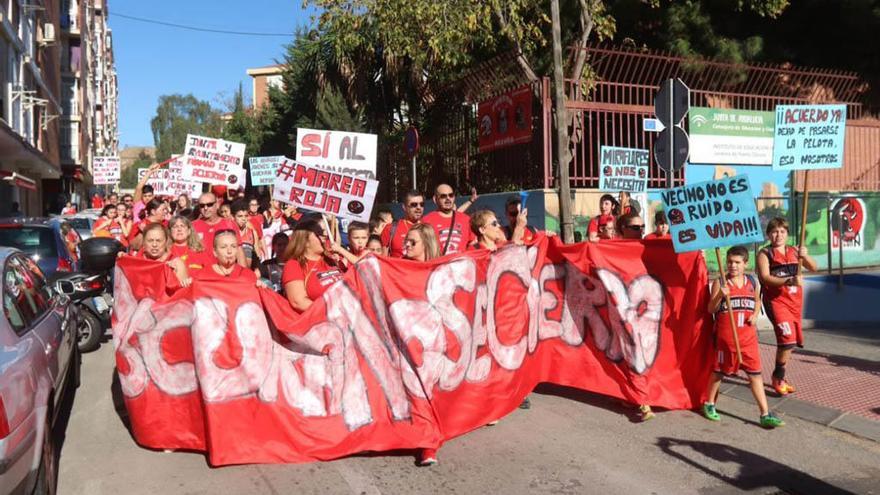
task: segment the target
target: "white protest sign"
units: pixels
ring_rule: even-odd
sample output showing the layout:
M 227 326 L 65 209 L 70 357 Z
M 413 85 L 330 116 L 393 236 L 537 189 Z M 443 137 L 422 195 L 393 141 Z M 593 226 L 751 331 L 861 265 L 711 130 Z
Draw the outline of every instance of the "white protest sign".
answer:
M 181 194 L 185 194 L 192 198 L 197 198 L 201 193 L 202 188 L 200 183 L 187 180 L 183 177 L 183 161 L 178 154 L 175 160 L 172 160 L 167 167 L 159 169 L 147 183 L 153 187 L 155 195 L 166 196 L 178 196 Z M 149 170 L 141 167 L 138 171 L 138 180 L 140 181 Z
M 313 211 L 332 214 L 342 218 L 346 218 L 368 223 L 378 186 L 378 181 L 347 174 L 331 172 L 285 158 L 281 164 L 274 185 L 273 199 Z
M 350 132 L 318 130 L 299 128 L 297 132 L 296 149 L 296 162 L 314 166 L 327 171 L 355 175 L 360 177 L 372 179 L 376 179 L 377 141 L 377 136 L 373 134 L 356 133 Z
M 119 157 L 93 157 L 93 184 L 98 185 L 102 185 L 115 184 L 119 182 L 121 175 L 121 163 Z
M 251 185 L 256 186 L 264 186 L 274 184 L 278 166 L 287 157 L 281 156 L 268 156 L 266 157 L 250 157 L 248 161 L 250 170 Z
M 219 139 L 188 134 L 183 158 L 184 162 L 183 166 L 184 178 L 191 181 L 228 186 L 232 189 L 244 188 L 246 184 L 246 176 L 243 161 L 245 150 L 245 144 L 227 141 Z

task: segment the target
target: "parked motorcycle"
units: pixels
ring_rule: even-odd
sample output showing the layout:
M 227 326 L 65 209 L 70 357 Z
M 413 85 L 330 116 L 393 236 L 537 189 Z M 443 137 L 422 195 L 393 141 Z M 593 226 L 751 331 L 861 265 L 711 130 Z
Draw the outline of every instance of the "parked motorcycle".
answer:
M 112 288 L 112 273 L 117 255 L 122 246 L 115 239 L 105 238 L 91 238 L 80 243 L 80 259 L 81 271 L 64 275 L 56 280 L 56 287 L 59 292 L 67 295 L 79 309 L 78 332 L 78 347 L 81 352 L 90 352 L 98 349 L 105 331 L 110 327 L 113 303 Z

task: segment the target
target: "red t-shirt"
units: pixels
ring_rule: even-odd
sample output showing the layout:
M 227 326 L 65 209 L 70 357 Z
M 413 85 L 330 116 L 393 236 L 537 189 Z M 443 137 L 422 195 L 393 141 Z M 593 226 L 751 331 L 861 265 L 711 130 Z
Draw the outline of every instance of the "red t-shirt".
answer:
M 588 233 L 599 233 L 599 226 L 605 224 L 610 221 L 611 222 L 615 222 L 615 217 L 612 215 L 601 215 L 601 214 L 592 218 L 589 223 L 588 228 Z
M 206 251 L 194 251 L 189 246 L 185 245 L 172 244 L 170 251 L 170 255 L 169 259 L 180 258 L 190 272 L 196 270 L 200 270 L 204 268 L 209 268 L 214 261 L 212 254 Z
M 264 219 L 261 214 L 257 214 L 251 215 L 249 213 L 249 220 L 257 232 L 260 239 L 262 239 L 263 235 L 263 223 Z
M 775 287 L 768 284 L 763 287 L 762 294 L 765 305 L 771 306 L 771 310 L 775 317 L 776 321 L 784 321 L 788 319 L 795 319 L 800 322 L 803 302 L 803 288 L 795 285 L 791 286 L 786 285 Z M 768 257 L 770 275 L 781 278 L 793 277 L 798 274 L 800 261 L 797 248 L 786 245 L 784 253 L 781 253 L 772 247 L 766 247 L 760 251 Z
M 221 275 L 208 265 L 205 269 L 194 271 L 193 277 L 199 280 L 227 280 L 231 279 L 240 280 L 256 284 L 257 280 L 256 276 L 252 270 L 243 267 L 237 263 L 233 265 L 233 271 L 228 275 Z
M 437 210 L 423 217 L 422 222 L 432 226 L 437 236 L 440 252 L 441 255 L 462 252 L 466 250 L 468 245 L 473 241 L 473 235 L 470 226 L 470 218 L 467 214 L 459 212 L 454 212 L 454 225 L 452 224 L 453 216 L 445 217 Z M 446 244 L 449 238 L 447 249 L 444 254 L 443 249 Z
M 193 222 L 193 227 L 200 238 L 204 247 L 207 252 L 213 252 L 213 243 L 216 232 L 224 230 L 230 230 L 234 232 L 240 245 L 242 239 L 238 227 L 232 220 L 225 218 L 221 218 L 217 223 L 209 224 L 204 219 L 199 219 Z
M 282 285 L 286 287 L 287 284 L 293 281 L 303 281 L 305 285 L 307 297 L 313 301 L 320 299 L 323 294 L 328 287 L 343 277 L 343 272 L 337 267 L 329 265 L 323 258 L 313 261 L 307 260 L 305 269 L 296 260 L 290 260 L 285 264 L 282 276 Z
M 655 232 L 651 232 L 644 237 L 644 239 L 671 239 L 671 235 L 668 233 L 662 236 L 659 235 Z
M 389 255 L 392 257 L 402 258 L 404 254 L 404 242 L 409 229 L 416 224 L 405 219 L 401 219 L 386 226 L 381 235 L 382 243 L 384 247 L 389 248 Z M 397 224 L 393 240 L 391 237 L 391 232 Z

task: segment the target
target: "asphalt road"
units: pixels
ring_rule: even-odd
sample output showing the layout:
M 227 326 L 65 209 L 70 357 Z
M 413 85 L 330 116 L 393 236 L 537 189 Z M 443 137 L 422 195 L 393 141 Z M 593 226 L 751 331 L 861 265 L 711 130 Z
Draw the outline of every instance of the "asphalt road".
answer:
M 622 493 L 631 494 L 654 493 L 880 493 L 880 444 L 789 416 L 785 428 L 767 432 L 756 425 L 756 405 L 724 396 L 718 405 L 724 419 L 716 425 L 689 411 L 659 412 L 658 418 L 643 424 L 634 422 L 635 410 L 615 400 L 570 389 L 543 386 L 531 396 L 532 410 L 517 410 L 494 427 L 485 427 L 448 442 L 440 452 L 440 464 L 430 468 L 415 467 L 413 452 L 369 454 L 329 462 L 300 465 L 254 465 L 211 468 L 202 455 L 191 453 L 165 453 L 139 448 L 131 438 L 115 408 L 111 388 L 114 361 L 109 341 L 99 351 L 84 356 L 82 385 L 74 398 L 61 452 L 59 495 L 211 494 L 294 493 L 310 494 L 485 493 Z

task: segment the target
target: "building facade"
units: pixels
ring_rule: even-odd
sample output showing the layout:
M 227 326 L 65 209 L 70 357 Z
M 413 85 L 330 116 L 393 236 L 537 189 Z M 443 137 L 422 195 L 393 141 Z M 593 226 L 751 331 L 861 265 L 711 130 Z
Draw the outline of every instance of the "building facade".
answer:
M 44 183 L 56 181 L 61 177 L 59 135 L 61 130 L 58 118 L 62 114 L 60 68 L 61 49 L 59 41 L 61 11 L 58 0 L 0 0 L 0 199 L 0 216 L 5 216 L 17 208 L 26 214 L 37 215 L 43 212 L 45 190 Z
M 14 202 L 25 215 L 34 216 L 57 213 L 67 200 L 85 206 L 91 186 L 91 169 L 93 156 L 117 155 L 117 85 L 112 43 L 112 34 L 107 24 L 107 0 L 0 0 L 0 199 L 0 217 L 13 213 Z
M 269 88 L 274 87 L 279 89 L 283 89 L 283 83 L 282 74 L 285 66 L 276 64 L 264 67 L 248 69 L 247 74 L 252 77 L 252 100 L 253 108 L 257 110 L 261 109 L 268 101 L 269 95 Z

